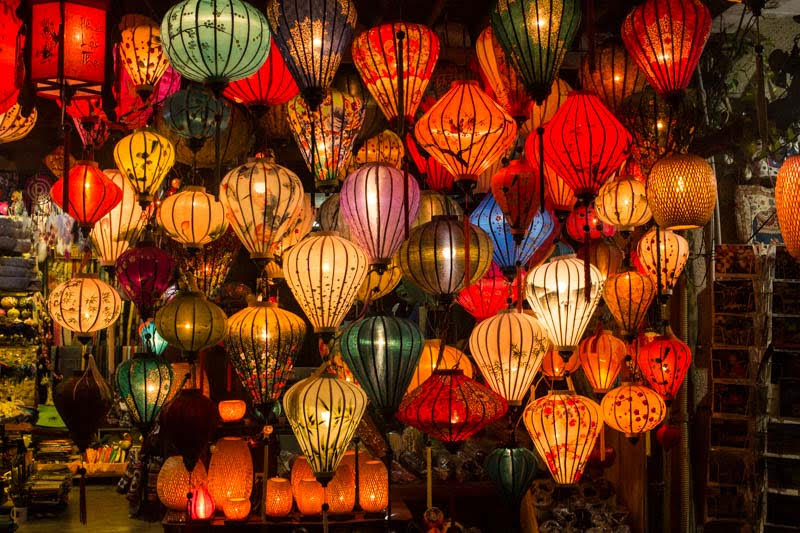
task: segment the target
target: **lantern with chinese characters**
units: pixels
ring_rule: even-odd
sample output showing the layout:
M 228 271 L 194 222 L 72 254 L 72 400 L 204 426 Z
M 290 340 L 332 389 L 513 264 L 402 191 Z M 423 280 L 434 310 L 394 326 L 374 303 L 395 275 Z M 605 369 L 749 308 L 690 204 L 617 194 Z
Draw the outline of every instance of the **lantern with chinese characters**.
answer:
M 186 79 L 207 84 L 220 91 L 228 82 L 248 77 L 259 69 L 266 59 L 270 46 L 270 31 L 264 15 L 249 3 L 239 0 L 225 0 L 210 2 L 206 0 L 185 0 L 169 8 L 161 22 L 161 35 L 163 50 L 173 68 Z
M 656 294 L 656 284 L 651 277 L 634 270 L 629 270 L 609 275 L 603 287 L 603 297 L 607 307 L 614 317 L 621 329 L 623 335 L 630 340 L 635 336 Z
M 223 400 L 218 403 L 218 411 L 220 418 L 224 423 L 241 421 L 245 416 L 247 408 L 247 404 L 242 400 L 237 400 Z
M 514 142 L 517 131 L 516 124 L 510 116 L 480 88 L 477 82 L 454 82 L 452 88 L 440 99 L 417 121 L 414 131 L 416 139 L 420 146 L 434 157 L 455 177 L 456 181 L 463 181 L 467 184 L 477 182 L 478 176 L 495 161 L 501 158 Z
M 591 54 L 585 55 L 578 73 L 583 88 L 595 93 L 609 109 L 616 113 L 619 109 L 622 102 L 626 100 L 630 95 L 643 90 L 646 84 L 644 77 L 634 61 L 628 54 L 622 44 L 614 41 L 608 41 L 601 46 Z
M 342 184 L 340 195 L 341 213 L 350 230 L 351 238 L 366 251 L 372 264 L 384 269 L 407 235 L 405 230 L 416 217 L 419 207 L 419 187 L 415 178 L 393 167 L 381 164 L 367 164 L 348 176 Z
M 146 320 L 153 317 L 155 305 L 170 285 L 175 264 L 170 254 L 157 247 L 152 241 L 141 243 L 121 254 L 116 263 L 115 270 L 119 283 L 126 295 L 134 304 L 141 317 Z
M 716 205 L 717 189 L 716 177 L 712 168 L 703 158 L 689 154 L 673 154 L 657 161 L 653 166 L 647 179 L 647 200 L 656 223 L 662 228 L 668 230 L 694 229 L 704 226 L 710 219 Z
M 349 310 L 361 285 L 367 274 L 368 259 L 361 247 L 339 236 L 333 232 L 316 232 L 294 246 L 283 257 L 283 269 L 287 284 L 317 333 L 334 333 Z
M 138 353 L 118 366 L 116 372 L 116 382 L 119 395 L 138 427 L 145 433 L 149 431 L 168 399 L 173 377 L 173 373 L 168 361 L 154 354 Z
M 393 132 L 389 130 L 385 130 L 375 136 L 366 139 L 361 147 L 355 155 L 353 163 L 356 167 L 351 170 L 356 171 L 358 166 L 370 163 L 378 163 L 398 168 L 402 167 L 405 151 L 402 140 Z
M 142 209 L 138 204 L 135 190 L 128 179 L 117 170 L 113 169 L 102 172 L 122 190 L 122 197 L 120 203 L 95 223 L 90 233 L 91 239 L 100 261 L 100 265 L 106 267 L 112 267 L 120 255 L 127 250 L 137 241 L 146 221 L 146 217 Z
M 439 39 L 431 29 L 423 25 L 400 22 L 395 22 L 374 27 L 358 35 L 352 45 L 352 58 L 366 86 L 390 123 L 397 123 L 399 113 L 403 113 L 403 120 L 408 124 L 413 123 L 413 119 L 435 67 L 439 53 Z
M 637 258 L 644 272 L 654 281 L 660 284 L 659 290 L 664 294 L 670 294 L 682 272 L 689 257 L 689 243 L 685 238 L 678 234 L 668 230 L 658 230 L 655 226 L 641 237 L 637 246 Z
M 181 191 L 164 199 L 158 209 L 156 219 L 158 223 L 169 237 L 180 243 L 187 249 L 197 249 L 223 235 L 227 229 L 228 225 L 222 204 L 215 199 L 213 195 L 206 193 L 204 187 L 196 186 L 188 186 Z
M 478 321 L 484 320 L 494 315 L 516 301 L 518 294 L 516 283 L 507 281 L 498 266 L 493 263 L 489 270 L 480 280 L 459 292 L 457 302 Z
M 581 478 L 587 460 L 603 427 L 601 407 L 589 398 L 565 391 L 552 391 L 547 395 L 530 402 L 525 409 L 522 418 L 539 455 L 544 461 L 557 484 L 562 485 L 576 484 Z
M 288 515 L 292 509 L 293 500 L 291 486 L 287 479 L 275 477 L 267 479 L 265 503 L 265 513 L 271 517 L 280 517 Z
M 652 214 L 648 204 L 645 185 L 641 182 L 631 177 L 625 177 L 607 183 L 601 187 L 594 201 L 594 211 L 599 219 L 603 222 L 613 226 L 620 231 L 632 231 L 634 227 L 641 226 L 650 220 Z
M 228 436 L 217 439 L 210 461 L 208 471 L 208 487 L 214 500 L 224 512 L 228 499 L 243 498 L 249 498 L 253 484 L 253 462 L 247 441 L 243 437 Z
M 798 206 L 800 206 L 800 156 L 790 156 L 783 163 L 778 173 L 775 188 L 775 204 L 780 231 L 789 253 L 796 258 L 800 258 L 800 216 L 798 216 Z
M 603 330 L 583 339 L 579 345 L 578 353 L 585 376 L 596 393 L 604 393 L 608 391 L 616 379 L 620 371 L 627 352 L 627 348 L 624 342 L 613 335 L 611 331 Z
M 296 95 L 299 90 L 293 78 L 288 70 L 278 47 L 271 47 L 265 62 L 259 70 L 247 77 L 230 83 L 224 92 L 224 96 L 236 102 L 250 107 L 263 108 L 267 106 L 276 106 L 284 104 Z
M 181 456 L 171 456 L 166 459 L 159 471 L 156 486 L 157 495 L 162 504 L 169 509 L 175 511 L 185 511 L 187 507 L 187 495 L 196 485 L 205 483 L 206 477 L 206 470 L 201 461 L 190 474 L 185 467 Z
M 688 345 L 673 335 L 670 330 L 663 334 L 655 337 L 650 341 L 639 346 L 636 356 L 637 363 L 642 374 L 653 389 L 668 403 L 676 396 L 684 380 L 692 361 L 692 352 Z
M 621 29 L 622 39 L 626 48 L 650 84 L 663 97 L 674 100 L 681 97 L 683 91 L 689 84 L 710 34 L 711 20 L 709 9 L 699 0 L 648 0 L 633 9 L 624 20 Z
M 663 421 L 667 413 L 666 406 L 660 395 L 651 388 L 638 384 L 625 383 L 606 393 L 601 402 L 601 410 L 605 423 L 610 427 L 622 433 L 629 438 L 635 438 L 653 429 Z
M 150 202 L 175 162 L 175 149 L 173 145 L 168 139 L 147 128 L 137 130 L 121 139 L 114 147 L 114 160 L 120 172 L 127 177 L 138 195 L 140 204 L 146 204 Z
M 385 270 L 381 273 L 374 269 L 370 269 L 364 281 L 359 289 L 356 299 L 360 302 L 372 302 L 381 298 L 391 293 L 400 282 L 402 278 L 402 269 L 393 261 L 388 264 Z
M 146 16 L 133 14 L 123 16 L 119 25 L 121 40 L 119 52 L 123 65 L 143 100 L 147 99 L 169 66 L 169 62 L 162 48 L 160 28 L 158 24 Z
M 384 511 L 388 505 L 389 490 L 388 485 L 388 472 L 386 467 L 382 461 L 372 460 L 367 460 L 360 466 L 359 477 L 359 505 L 365 512 L 372 513 L 379 513 Z
M 512 161 L 493 176 L 491 183 L 492 192 L 495 200 L 501 208 L 514 240 L 517 245 L 521 243 L 540 207 L 539 173 L 523 159 L 518 159 Z
M 199 456 L 205 450 L 217 424 L 217 406 L 198 389 L 190 388 L 185 388 L 180 390 L 170 402 L 161 415 L 159 423 L 161 428 L 161 433 L 166 442 L 175 447 L 182 457 L 184 465 L 188 471 L 192 471 L 198 463 Z
M 179 137 L 184 140 L 193 152 L 199 151 L 205 142 L 214 136 L 218 126 L 220 131 L 228 128 L 231 118 L 232 110 L 230 104 L 223 98 L 216 98 L 212 91 L 196 85 L 191 85 L 185 89 L 179 90 L 164 100 L 160 112 L 164 123 Z
M 16 104 L 20 89 L 24 81 L 24 71 L 23 46 L 24 38 L 21 34 L 22 22 L 16 13 L 21 0 L 11 0 L 0 5 L 0 70 L 6 74 L 0 81 L 0 113 L 5 113 Z
M 576 241 L 582 242 L 613 236 L 615 232 L 614 226 L 605 223 L 599 219 L 592 204 L 587 205 L 578 205 L 568 216 L 566 222 L 566 227 L 568 235 Z
M 223 339 L 225 335 L 225 326 L 227 317 L 219 307 L 206 299 L 202 293 L 192 289 L 181 291 L 174 296 L 170 302 L 156 312 L 155 319 L 156 328 L 161 336 L 172 346 L 185 352 L 190 362 L 199 351 L 214 345 Z
M 48 308 L 51 318 L 62 327 L 75 333 L 78 338 L 84 343 L 88 341 L 94 333 L 110 326 L 118 319 L 121 309 L 121 298 L 115 289 L 92 274 L 77 274 L 72 278 L 56 286 L 50 293 L 48 299 Z
M 25 138 L 32 130 L 37 122 L 38 112 L 34 107 L 28 116 L 23 116 L 21 107 L 17 102 L 0 116 L 0 144 L 10 143 Z
M 494 316 L 482 321 L 476 325 L 469 337 L 470 351 L 486 381 L 493 391 L 500 395 L 512 406 L 520 406 L 530 387 L 550 344 L 547 334 L 537 320 L 530 315 L 516 310 L 503 310 Z
M 207 521 L 212 519 L 216 510 L 216 505 L 212 496 L 206 484 L 199 484 L 193 488 L 190 494 L 191 498 L 188 500 L 189 514 L 190 519 L 194 521 Z
M 529 118 L 532 101 L 531 97 L 528 93 L 523 80 L 509 60 L 500 43 L 495 36 L 493 28 L 489 26 L 482 31 L 476 41 L 477 59 L 483 74 L 496 99 L 508 114 L 520 124 Z
M 367 394 L 359 387 L 339 379 L 330 374 L 319 371 L 310 377 L 299 381 L 284 394 L 283 407 L 294 434 L 316 477 L 321 483 L 327 483 L 333 476 L 346 449 L 353 437 L 364 413 L 368 401 Z
M 90 161 L 80 161 L 69 170 L 69 180 L 60 179 L 50 188 L 50 196 L 53 202 L 69 214 L 87 235 L 92 226 L 115 207 L 122 200 L 122 190 L 99 169 L 97 163 Z M 64 198 L 66 192 L 68 205 L 64 205 Z M 65 180 L 68 188 L 65 192 Z
M 530 485 L 537 473 L 537 460 L 535 454 L 526 448 L 516 448 L 504 447 L 495 449 L 486 457 L 485 470 L 489 478 L 499 490 L 504 497 L 514 506 L 518 506 L 527 492 Z

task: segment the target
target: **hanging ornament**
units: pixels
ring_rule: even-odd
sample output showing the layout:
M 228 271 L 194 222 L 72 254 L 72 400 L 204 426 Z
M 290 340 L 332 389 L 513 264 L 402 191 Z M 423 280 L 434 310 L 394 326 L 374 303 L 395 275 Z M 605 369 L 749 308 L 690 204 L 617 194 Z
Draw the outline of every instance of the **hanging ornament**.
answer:
M 653 217 L 647 201 L 645 184 L 631 177 L 624 177 L 607 183 L 599 190 L 594 202 L 594 211 L 599 219 L 606 224 L 613 226 L 619 231 L 630 232 L 636 227 L 646 224 Z
M 215 304 L 207 300 L 203 294 L 195 289 L 181 290 L 164 306 L 155 313 L 155 322 L 158 333 L 172 346 L 184 352 L 188 360 L 192 362 L 200 351 L 214 345 L 223 340 L 225 333 L 226 317 L 223 311 Z
M 224 98 L 216 98 L 212 91 L 196 85 L 191 85 L 187 88 L 181 90 L 166 98 L 160 110 L 163 121 L 174 133 L 187 142 L 190 149 L 197 152 L 206 141 L 214 137 L 217 130 L 228 127 L 232 112 L 231 107 Z
M 38 110 L 34 107 L 28 116 L 23 116 L 21 107 L 18 103 L 14 103 L 10 108 L 0 115 L 0 144 L 4 144 L 20 140 L 26 137 L 32 130 L 36 124 L 38 116 Z
M 492 192 L 496 202 L 501 208 L 506 222 L 517 246 L 520 245 L 541 206 L 540 199 L 540 183 L 538 171 L 523 159 L 517 159 L 512 161 L 493 176 L 491 183 Z
M 630 95 L 642 91 L 646 85 L 645 78 L 621 42 L 610 40 L 594 50 L 594 54 L 585 54 L 578 73 L 581 85 L 585 90 L 595 93 L 612 112 L 618 114 L 621 105 Z
M 223 93 L 225 97 L 238 103 L 255 108 L 264 108 L 268 106 L 278 106 L 285 103 L 298 94 L 299 90 L 284 61 L 280 51 L 277 47 L 271 47 L 264 63 L 256 72 L 245 78 L 230 83 Z
M 168 139 L 149 129 L 145 128 L 137 130 L 123 138 L 114 147 L 114 160 L 121 173 L 126 176 L 138 195 L 140 205 L 145 205 L 152 201 L 154 195 L 161 185 L 175 161 L 175 148 Z
M 119 395 L 132 417 L 135 424 L 142 430 L 143 434 L 147 434 L 167 401 L 174 376 L 169 363 L 164 359 L 154 354 L 136 353 L 133 357 L 121 363 L 116 370 L 116 382 Z
M 112 325 L 118 319 L 121 309 L 121 301 L 118 293 L 113 287 L 102 281 L 94 274 L 76 274 L 74 277 L 58 285 L 50 291 L 47 304 L 49 313 L 53 320 L 63 328 L 73 332 L 84 345 L 93 334 Z
M 615 381 L 622 367 L 627 351 L 626 343 L 616 337 L 608 330 L 602 330 L 582 340 L 579 345 L 578 354 L 585 375 L 595 393 L 604 393 L 608 391 Z
M 135 190 L 128 179 L 116 169 L 103 170 L 104 174 L 122 190 L 122 199 L 115 207 L 95 223 L 90 233 L 90 238 L 99 258 L 100 267 L 112 267 L 120 255 L 136 243 L 146 222 L 146 215 L 138 204 Z
M 622 335 L 629 340 L 634 338 L 656 294 L 656 283 L 651 277 L 633 270 L 628 270 L 623 272 L 609 275 L 603 287 L 603 298 L 609 310 L 622 330 Z
M 675 231 L 702 227 L 710 220 L 716 204 L 717 190 L 716 178 L 712 168 L 701 156 L 674 154 L 660 160 L 654 164 L 647 179 L 647 200 L 656 223 L 662 228 Z
M 566 219 L 566 227 L 568 235 L 574 240 L 580 243 L 585 242 L 588 233 L 588 239 L 593 240 L 613 236 L 616 232 L 614 226 L 606 224 L 599 219 L 592 204 L 576 206 Z
M 520 125 L 529 118 L 532 101 L 531 97 L 528 93 L 523 80 L 509 60 L 500 43 L 495 36 L 493 28 L 489 26 L 482 31 L 476 41 L 477 58 L 482 72 L 497 101 L 503 108 Z
M 638 367 L 650 386 L 669 404 L 678 393 L 690 366 L 692 361 L 692 352 L 688 345 L 676 337 L 668 330 L 664 334 L 656 336 L 651 341 L 639 346 L 636 356 Z
M 800 219 L 797 215 L 797 210 L 800 205 L 800 156 L 790 156 L 784 161 L 778 173 L 775 186 L 775 204 L 778 222 L 781 234 L 787 250 L 793 257 L 800 258 Z
M 679 443 L 681 436 L 681 431 L 677 426 L 669 424 L 662 424 L 656 432 L 656 438 L 663 448 L 668 451 Z
M 119 50 L 122 64 L 133 82 L 143 101 L 147 100 L 157 84 L 169 66 L 169 61 L 162 48 L 160 27 L 156 22 L 145 16 L 136 14 L 122 16 L 119 26 L 121 40 Z
M 498 266 L 493 262 L 489 269 L 483 277 L 475 283 L 461 290 L 456 301 L 477 321 L 481 321 L 493 316 L 498 312 L 506 308 L 517 300 L 518 296 L 517 284 L 507 280 Z
M 533 452 L 526 448 L 516 447 L 504 447 L 495 449 L 487 456 L 484 467 L 488 477 L 506 500 L 514 507 L 519 506 L 537 473 L 537 459 Z
M 637 258 L 644 272 L 654 281 L 659 282 L 659 270 L 660 273 L 661 294 L 670 294 L 682 272 L 689 257 L 689 245 L 687 240 L 680 235 L 668 230 L 657 231 L 657 227 L 653 227 L 640 238 L 637 247 Z M 657 248 L 657 238 L 659 246 Z
M 169 254 L 156 246 L 154 242 L 150 241 L 141 243 L 121 254 L 116 263 L 115 269 L 117 280 L 128 298 L 133 302 L 141 318 L 146 320 L 153 317 L 155 305 L 169 287 L 172 280 L 172 275 L 175 263 Z
M 159 424 L 166 443 L 174 448 L 182 457 L 184 465 L 188 471 L 193 471 L 200 456 L 206 448 L 216 426 L 218 414 L 215 404 L 198 389 L 189 388 L 180 390 L 161 415 Z
M 213 518 L 216 511 L 216 505 L 206 483 L 195 486 L 192 490 L 188 502 L 189 510 L 188 514 L 191 521 L 201 521 L 199 522 L 209 521 Z
M 164 199 L 161 203 L 156 214 L 156 221 L 164 230 L 169 237 L 180 243 L 189 250 L 198 249 L 222 236 L 228 228 L 228 222 L 224 215 L 223 205 L 215 199 L 213 195 L 206 193 L 204 187 L 196 186 L 186 186 L 183 190 Z
M 459 216 L 463 216 L 463 212 L 460 205 L 455 200 L 444 194 L 431 190 L 420 190 L 419 210 L 417 215 L 412 224 L 412 227 L 416 227 L 431 221 L 433 217 L 442 215 Z
M 433 373 L 437 368 L 444 369 L 458 369 L 468 378 L 473 377 L 473 369 L 469 357 L 463 352 L 457 348 L 447 345 L 442 348 L 440 339 L 429 339 L 424 341 L 424 344 L 417 367 L 407 390 L 406 395 L 424 383 Z
M 50 188 L 50 196 L 52 201 L 73 218 L 87 235 L 92 226 L 115 207 L 122 200 L 122 190 L 100 170 L 96 162 L 90 161 L 80 161 L 69 170 L 69 180 L 60 179 Z M 63 205 L 65 181 L 68 188 L 67 192 L 68 206 Z
M 601 409 L 605 423 L 610 427 L 622 433 L 629 439 L 634 439 L 658 426 L 664 419 L 667 413 L 666 405 L 657 392 L 650 388 L 639 384 L 623 383 L 622 385 L 606 393 L 601 402 Z

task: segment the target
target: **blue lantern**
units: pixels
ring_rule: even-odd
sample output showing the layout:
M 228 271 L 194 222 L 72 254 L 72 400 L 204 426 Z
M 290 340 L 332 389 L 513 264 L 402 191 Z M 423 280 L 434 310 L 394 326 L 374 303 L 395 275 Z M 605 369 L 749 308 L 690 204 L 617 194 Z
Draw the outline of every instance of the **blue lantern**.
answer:
M 485 468 L 487 475 L 496 487 L 512 506 L 519 506 L 525 493 L 528 489 L 537 472 L 537 460 L 533 452 L 525 448 L 515 448 L 505 447 L 493 450 L 487 457 L 485 464 Z
M 166 340 L 156 331 L 155 323 L 151 320 L 149 320 L 140 327 L 140 335 L 143 347 L 145 352 L 151 352 L 158 356 L 162 355 L 168 344 Z
M 144 353 L 137 353 L 130 359 L 117 366 L 116 379 L 119 394 L 122 400 L 128 408 L 136 424 L 144 431 L 149 430 L 169 396 L 173 377 L 173 373 L 170 364 L 164 359 L 156 355 Z
M 228 128 L 232 112 L 231 106 L 224 98 L 216 98 L 211 91 L 196 85 L 192 85 L 187 88 L 176 92 L 164 100 L 161 113 L 164 123 L 180 137 L 185 140 L 192 151 L 198 151 L 206 141 L 216 134 L 217 118 L 219 116 L 219 129 L 223 130 Z

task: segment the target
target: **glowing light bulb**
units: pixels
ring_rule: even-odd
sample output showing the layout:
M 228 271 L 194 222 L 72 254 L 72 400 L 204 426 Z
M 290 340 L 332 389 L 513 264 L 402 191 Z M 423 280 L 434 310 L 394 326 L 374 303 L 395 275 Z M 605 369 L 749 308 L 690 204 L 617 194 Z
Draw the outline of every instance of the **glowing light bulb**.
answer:
M 253 192 L 257 194 L 261 195 L 265 194 L 266 190 L 266 183 L 262 181 L 254 181 L 253 184 Z
M 320 412 L 320 422 L 322 425 L 326 425 L 326 426 L 330 424 L 330 417 L 331 419 L 330 411 L 324 410 Z

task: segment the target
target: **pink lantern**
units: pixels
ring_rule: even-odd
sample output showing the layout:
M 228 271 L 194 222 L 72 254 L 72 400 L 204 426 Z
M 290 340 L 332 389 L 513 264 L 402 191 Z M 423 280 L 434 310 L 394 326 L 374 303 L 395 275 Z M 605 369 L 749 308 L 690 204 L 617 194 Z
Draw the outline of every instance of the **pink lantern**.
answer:
M 170 255 L 156 246 L 151 242 L 141 242 L 136 246 L 122 253 L 117 260 L 115 269 L 118 280 L 125 293 L 134 304 L 143 320 L 154 317 L 154 305 L 169 286 L 171 281 L 174 262 Z

